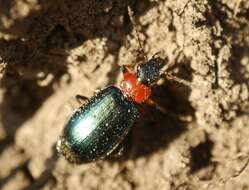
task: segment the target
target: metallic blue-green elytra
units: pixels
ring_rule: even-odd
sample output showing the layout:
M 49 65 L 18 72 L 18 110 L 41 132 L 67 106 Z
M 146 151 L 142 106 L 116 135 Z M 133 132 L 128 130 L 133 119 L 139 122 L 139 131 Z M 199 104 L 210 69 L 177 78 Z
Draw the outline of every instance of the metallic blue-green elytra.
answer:
M 57 143 L 57 148 L 60 153 L 65 156 L 68 161 L 75 163 L 85 163 L 104 158 L 112 152 L 122 141 L 127 134 L 137 118 L 140 116 L 134 103 L 126 98 L 119 88 L 111 86 L 104 89 L 94 96 L 85 104 L 76 110 L 67 123 L 61 136 Z

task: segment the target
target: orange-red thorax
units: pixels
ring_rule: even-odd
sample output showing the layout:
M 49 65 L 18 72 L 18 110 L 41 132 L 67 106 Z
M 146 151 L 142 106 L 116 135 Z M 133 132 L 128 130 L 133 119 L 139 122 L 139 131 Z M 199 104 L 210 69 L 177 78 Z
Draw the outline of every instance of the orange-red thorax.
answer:
M 138 80 L 135 74 L 129 72 L 125 72 L 124 74 L 124 78 L 120 85 L 123 92 L 123 93 L 129 97 L 134 101 L 138 103 L 142 103 L 146 101 L 150 96 L 151 95 L 151 91 L 150 87 L 145 85 L 138 81 Z

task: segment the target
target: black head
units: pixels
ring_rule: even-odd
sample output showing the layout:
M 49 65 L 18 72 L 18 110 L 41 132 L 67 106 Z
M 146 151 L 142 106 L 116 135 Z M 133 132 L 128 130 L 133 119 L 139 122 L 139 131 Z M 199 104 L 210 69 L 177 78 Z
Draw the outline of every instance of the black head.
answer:
M 144 84 L 149 85 L 158 80 L 161 74 L 161 70 L 164 65 L 164 60 L 158 57 L 150 59 L 148 62 L 147 62 L 143 64 L 140 64 L 137 69 L 137 74 L 136 74 L 139 81 Z

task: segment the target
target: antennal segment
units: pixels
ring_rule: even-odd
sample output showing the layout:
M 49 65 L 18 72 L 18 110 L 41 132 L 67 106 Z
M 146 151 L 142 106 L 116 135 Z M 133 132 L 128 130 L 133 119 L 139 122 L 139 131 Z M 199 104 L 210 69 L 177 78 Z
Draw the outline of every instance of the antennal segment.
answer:
M 138 40 L 139 45 L 140 49 L 139 51 L 143 54 L 144 60 L 144 62 L 147 62 L 148 60 L 147 55 L 146 55 L 140 39 L 139 36 L 137 27 L 134 17 L 134 13 L 128 4 L 128 13 L 132 24 L 135 30 L 137 40 Z

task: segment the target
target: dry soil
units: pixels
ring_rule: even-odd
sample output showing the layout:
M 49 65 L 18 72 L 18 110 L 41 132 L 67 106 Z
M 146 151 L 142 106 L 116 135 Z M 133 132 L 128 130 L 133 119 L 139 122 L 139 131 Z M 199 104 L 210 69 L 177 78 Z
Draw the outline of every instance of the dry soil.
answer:
M 249 0 L 143 0 L 139 1 L 117 0 L 53 0 L 49 1 L 37 0 L 9 0 L 0 2 L 0 131 L 0 190 L 31 190 L 42 189 L 46 190 L 113 189 L 124 190 L 133 189 L 140 190 L 205 189 L 220 190 L 249 189 L 249 155 Z M 76 165 L 69 164 L 64 158 L 58 155 L 55 149 L 55 143 L 59 136 L 67 119 L 76 106 L 74 98 L 77 93 L 91 97 L 95 90 L 113 84 L 118 84 L 122 77 L 119 66 L 126 64 L 134 64 L 139 60 L 138 45 L 135 34 L 127 13 L 128 4 L 134 11 L 140 38 L 149 57 L 158 52 L 168 63 L 173 65 L 169 72 L 178 77 L 187 80 L 191 85 L 180 84 L 171 80 L 161 79 L 153 89 L 153 98 L 168 110 L 168 114 L 163 114 L 149 106 L 145 107 L 145 115 L 133 129 L 125 141 L 123 157 L 110 158 L 90 164 Z

